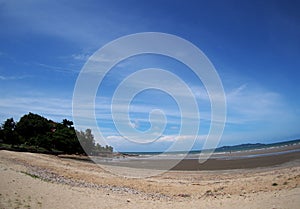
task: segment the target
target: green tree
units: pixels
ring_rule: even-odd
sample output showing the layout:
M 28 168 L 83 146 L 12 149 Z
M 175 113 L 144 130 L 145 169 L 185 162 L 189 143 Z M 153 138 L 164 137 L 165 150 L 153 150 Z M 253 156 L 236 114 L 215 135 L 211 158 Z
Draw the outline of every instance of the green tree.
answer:
M 42 146 L 40 145 L 46 146 L 47 142 L 45 142 L 46 136 L 50 136 L 53 125 L 49 120 L 37 114 L 30 113 L 26 115 L 22 116 L 16 126 L 16 130 L 18 133 L 23 139 L 27 144 L 37 146 Z M 44 142 L 40 142 L 39 138 L 44 138 Z
M 67 121 L 63 120 L 64 121 L 60 124 L 57 124 L 56 128 L 52 136 L 53 136 L 52 139 L 53 148 L 70 154 L 76 153 L 80 154 L 84 153 L 84 152 L 81 147 L 79 142 L 77 139 L 75 130 L 72 126 L 73 122 L 71 121 L 67 122 L 69 123 L 64 123 Z
M 16 125 L 13 118 L 10 118 L 6 120 L 2 126 L 3 142 L 9 144 L 15 145 L 20 143 L 20 142 L 19 138 L 15 131 Z
M 85 132 L 81 131 L 76 131 L 76 134 L 80 143 L 87 155 L 92 155 L 95 145 L 94 137 L 92 133 L 91 129 L 86 129 L 86 131 Z
M 63 119 L 63 120 L 62 124 L 67 127 L 70 128 L 72 128 L 73 124 L 73 122 L 66 119 Z
M 30 113 L 21 117 L 19 122 L 14 122 L 13 118 L 7 119 L 0 128 L 0 141 L 7 144 L 16 145 L 23 144 L 22 149 L 27 149 L 31 151 L 39 151 L 43 148 L 50 151 L 61 151 L 65 153 L 72 154 L 84 154 L 85 152 L 89 155 L 97 155 L 103 152 L 111 152 L 114 150 L 109 146 L 103 147 L 97 143 L 96 145 L 91 129 L 87 129 L 85 132 L 81 131 L 76 131 L 73 126 L 73 122 L 65 119 L 60 123 L 53 122 L 53 121 L 41 116 L 37 114 Z
M 0 143 L 3 142 L 4 139 L 3 138 L 4 136 L 2 126 L 0 126 Z

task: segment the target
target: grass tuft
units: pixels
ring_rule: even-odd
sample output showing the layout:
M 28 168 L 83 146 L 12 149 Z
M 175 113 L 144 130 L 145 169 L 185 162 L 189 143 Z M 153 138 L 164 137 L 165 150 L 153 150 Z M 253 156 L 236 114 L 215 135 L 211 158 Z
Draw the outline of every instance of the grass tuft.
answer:
M 36 175 L 28 173 L 28 172 L 21 171 L 21 173 L 22 173 L 36 179 L 36 178 L 40 179 L 40 177 Z

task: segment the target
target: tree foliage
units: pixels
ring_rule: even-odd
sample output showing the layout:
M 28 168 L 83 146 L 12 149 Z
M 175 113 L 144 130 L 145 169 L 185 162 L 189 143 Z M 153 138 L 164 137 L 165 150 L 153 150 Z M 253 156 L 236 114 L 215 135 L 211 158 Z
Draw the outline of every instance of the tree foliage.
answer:
M 20 118 L 19 122 L 15 122 L 12 118 L 7 119 L 0 128 L 0 140 L 5 144 L 9 144 L 13 146 L 25 147 L 42 148 L 47 150 L 52 151 L 60 152 L 70 154 L 82 154 L 95 155 L 99 155 L 102 153 L 113 152 L 113 148 L 109 146 L 103 147 L 95 142 L 91 129 L 88 129 L 84 131 L 79 131 L 75 130 L 73 126 L 73 122 L 65 119 L 60 123 L 55 122 L 37 114 L 30 113 L 25 115 Z
M 19 143 L 20 141 L 18 136 L 15 132 L 16 124 L 13 119 L 14 118 L 9 118 L 3 123 L 2 128 L 3 141 L 6 143 L 11 143 L 9 144 L 15 145 Z

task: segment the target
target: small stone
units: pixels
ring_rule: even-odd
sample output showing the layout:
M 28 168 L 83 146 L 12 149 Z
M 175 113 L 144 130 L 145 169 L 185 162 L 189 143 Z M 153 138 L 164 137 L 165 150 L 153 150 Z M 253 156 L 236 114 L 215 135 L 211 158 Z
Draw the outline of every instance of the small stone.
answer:
M 190 197 L 190 195 L 188 194 L 178 194 L 179 197 Z

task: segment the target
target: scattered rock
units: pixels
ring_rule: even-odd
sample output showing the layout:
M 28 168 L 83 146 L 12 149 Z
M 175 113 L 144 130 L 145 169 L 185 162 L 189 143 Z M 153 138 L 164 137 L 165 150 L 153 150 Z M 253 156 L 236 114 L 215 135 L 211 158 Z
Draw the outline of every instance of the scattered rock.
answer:
M 207 196 L 213 196 L 214 195 L 212 191 L 211 190 L 207 190 L 204 195 Z
M 27 173 L 31 175 L 36 176 L 40 179 L 47 182 L 63 184 L 68 185 L 74 187 L 78 187 L 98 189 L 107 189 L 108 191 L 120 193 L 126 192 L 125 193 L 137 195 L 152 199 L 170 199 L 172 198 L 168 196 L 160 193 L 147 193 L 140 191 L 136 190 L 132 188 L 120 186 L 110 185 L 103 185 L 92 183 L 86 182 L 82 180 L 75 180 L 55 173 L 50 170 L 42 168 L 29 165 L 26 165 L 28 169 L 26 172 Z M 106 194 L 109 195 L 109 193 Z
M 185 197 L 183 198 L 189 197 L 192 195 L 186 194 L 178 194 L 179 197 Z

